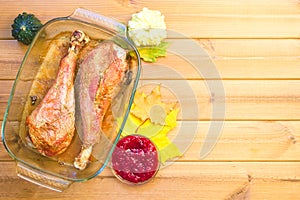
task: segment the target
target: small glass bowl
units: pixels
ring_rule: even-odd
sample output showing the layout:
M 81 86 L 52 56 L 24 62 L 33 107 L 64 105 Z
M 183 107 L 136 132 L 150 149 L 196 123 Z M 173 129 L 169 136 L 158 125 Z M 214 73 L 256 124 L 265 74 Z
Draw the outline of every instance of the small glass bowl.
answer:
M 139 185 L 144 184 L 152 180 L 156 175 L 160 167 L 160 163 L 159 152 L 156 146 L 150 139 L 146 137 L 141 135 L 134 134 L 126 136 L 119 140 L 115 148 L 111 158 L 111 168 L 114 175 L 122 182 L 131 185 Z

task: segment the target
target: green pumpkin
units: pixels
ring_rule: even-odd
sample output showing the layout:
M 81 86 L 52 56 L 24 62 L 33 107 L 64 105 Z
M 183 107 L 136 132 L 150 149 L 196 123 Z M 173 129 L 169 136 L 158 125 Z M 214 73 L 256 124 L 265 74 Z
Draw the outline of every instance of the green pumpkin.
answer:
M 39 30 L 42 26 L 42 24 L 38 18 L 37 18 L 32 14 L 27 14 L 26 12 L 22 12 L 24 13 L 18 15 L 14 20 L 14 22 L 12 25 L 12 36 L 19 41 L 20 41 L 25 44 L 28 45 L 31 43 L 34 37 Z

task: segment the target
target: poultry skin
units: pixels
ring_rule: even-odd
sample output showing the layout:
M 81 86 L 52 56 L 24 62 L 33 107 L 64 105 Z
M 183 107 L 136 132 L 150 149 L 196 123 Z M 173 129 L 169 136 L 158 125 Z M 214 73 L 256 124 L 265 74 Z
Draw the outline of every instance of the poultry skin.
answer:
M 75 67 L 76 69 L 77 56 L 80 50 L 90 39 L 80 30 L 77 30 L 72 33 L 70 40 L 70 46 L 67 55 L 61 59 L 58 73 L 54 83 L 48 91 L 45 96 L 36 108 L 27 118 L 26 121 L 29 131 L 30 138 L 33 144 L 42 155 L 49 156 L 55 156 L 64 152 L 71 143 L 75 129 L 75 108 L 74 85 Z
M 87 55 L 81 64 L 75 81 L 76 89 L 74 89 L 79 91 L 75 98 L 79 98 L 76 104 L 76 124 L 77 131 L 82 141 L 82 146 L 81 151 L 75 159 L 74 164 L 75 168 L 82 170 L 86 168 L 88 162 L 92 152 L 93 146 L 99 142 L 101 136 L 102 130 L 101 128 L 104 117 L 111 105 L 113 97 L 117 95 L 120 90 L 120 86 L 124 79 L 125 75 L 129 68 L 126 58 L 127 52 L 116 44 L 111 41 L 104 41 L 97 46 L 91 51 Z

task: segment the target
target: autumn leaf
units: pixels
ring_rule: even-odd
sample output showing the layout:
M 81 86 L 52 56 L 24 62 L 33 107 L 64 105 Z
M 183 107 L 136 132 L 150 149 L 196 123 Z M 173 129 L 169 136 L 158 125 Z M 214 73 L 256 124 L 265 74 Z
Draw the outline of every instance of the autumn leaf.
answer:
M 157 87 L 153 89 L 149 95 L 147 95 L 138 91 L 136 92 L 132 108 L 131 109 L 131 114 L 143 121 L 150 119 L 151 122 L 155 124 L 164 125 L 166 116 L 176 107 L 177 103 L 177 102 L 166 103 L 161 101 L 161 97 L 160 86 L 159 84 Z
M 160 160 L 162 164 L 169 160 L 182 155 L 182 154 L 176 145 L 172 143 L 168 137 L 168 133 L 176 127 L 177 123 L 177 116 L 180 108 L 175 108 L 176 103 L 170 103 L 162 102 L 161 99 L 160 86 L 158 86 L 148 95 L 147 95 L 138 91 L 136 96 L 135 96 L 133 108 L 130 113 L 124 128 L 123 129 L 122 136 L 134 134 L 139 134 L 148 137 L 157 147 L 160 153 Z M 154 108 L 160 110 L 164 110 L 165 116 L 163 119 L 163 124 L 159 116 L 160 123 L 153 123 L 158 121 L 156 115 L 151 114 L 151 109 L 154 105 L 155 107 L 161 106 L 161 108 Z M 120 119 L 119 124 L 122 123 Z
M 182 156 L 182 154 L 176 145 L 171 142 L 167 135 L 176 125 L 177 124 L 176 120 L 179 109 L 175 109 L 168 114 L 166 118 L 167 118 L 166 123 L 164 126 L 156 124 L 151 123 L 151 121 L 149 120 L 141 126 L 141 124 L 144 122 L 142 121 L 131 114 L 129 114 L 127 121 L 124 128 L 123 129 L 122 136 L 125 136 L 135 134 L 139 134 L 148 137 L 157 147 L 159 151 L 160 155 L 160 160 L 162 164 L 169 160 L 177 157 Z

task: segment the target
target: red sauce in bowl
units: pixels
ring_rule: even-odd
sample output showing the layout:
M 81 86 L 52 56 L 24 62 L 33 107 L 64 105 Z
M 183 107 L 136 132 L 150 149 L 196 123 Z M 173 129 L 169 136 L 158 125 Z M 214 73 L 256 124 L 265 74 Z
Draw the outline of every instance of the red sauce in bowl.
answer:
M 118 142 L 114 151 L 112 155 L 112 168 L 115 175 L 124 182 L 136 184 L 140 184 L 144 183 L 148 181 L 153 177 L 154 177 L 159 167 L 159 157 L 157 149 L 155 145 L 151 141 L 151 140 L 143 136 L 137 135 L 130 135 L 123 138 Z

